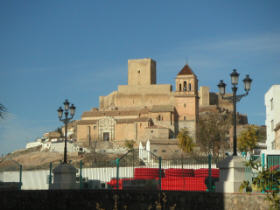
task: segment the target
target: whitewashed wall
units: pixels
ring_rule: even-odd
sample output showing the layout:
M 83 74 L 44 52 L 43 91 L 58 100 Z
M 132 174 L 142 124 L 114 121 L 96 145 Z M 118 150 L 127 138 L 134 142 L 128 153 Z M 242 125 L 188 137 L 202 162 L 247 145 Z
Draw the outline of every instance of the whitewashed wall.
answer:
M 48 180 L 49 170 L 35 170 L 31 171 L 22 171 L 22 189 L 25 190 L 49 189 Z M 116 177 L 117 175 L 116 167 L 109 167 L 105 168 L 83 168 L 82 173 L 83 178 L 87 178 L 89 180 L 99 180 L 102 182 L 106 182 L 110 181 L 112 177 Z M 5 182 L 19 182 L 19 171 L 10 171 L 6 172 L 0 172 L 0 181 Z M 133 173 L 134 167 L 119 167 L 119 177 L 122 178 L 128 177 L 133 177 Z M 206 164 L 187 164 L 182 167 L 192 169 L 206 168 L 209 166 Z M 173 165 L 170 164 L 161 166 L 163 169 L 168 168 L 181 168 L 181 165 Z M 216 168 L 216 164 L 212 164 L 212 168 Z M 158 168 L 156 164 L 154 164 L 154 168 Z M 79 176 L 79 171 L 76 175 Z M 142 167 L 147 167 L 146 165 Z
M 267 137 L 266 142 L 267 146 L 267 150 L 272 150 L 272 142 L 273 142 L 275 138 L 275 134 L 274 129 L 276 126 L 280 121 L 280 107 L 279 109 L 280 103 L 280 85 L 272 85 L 265 95 L 266 117 L 266 121 L 265 121 L 267 133 Z M 271 105 L 271 100 L 273 100 L 273 102 Z M 273 125 L 272 126 L 271 121 L 273 121 Z

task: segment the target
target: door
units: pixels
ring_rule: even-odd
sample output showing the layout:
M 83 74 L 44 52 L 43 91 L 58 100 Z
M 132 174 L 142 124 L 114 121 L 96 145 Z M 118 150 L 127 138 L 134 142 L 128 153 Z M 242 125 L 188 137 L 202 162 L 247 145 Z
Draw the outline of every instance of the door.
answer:
M 109 132 L 104 132 L 103 135 L 103 141 L 109 141 L 109 135 L 110 137 Z

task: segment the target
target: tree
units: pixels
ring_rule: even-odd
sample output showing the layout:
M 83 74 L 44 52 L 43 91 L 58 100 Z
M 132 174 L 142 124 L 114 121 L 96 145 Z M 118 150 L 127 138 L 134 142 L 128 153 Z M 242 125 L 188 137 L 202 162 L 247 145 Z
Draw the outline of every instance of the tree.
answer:
M 270 209 L 275 209 L 279 210 L 280 208 L 280 173 L 279 166 L 277 165 L 275 166 L 270 168 L 264 169 L 264 168 L 256 174 L 258 176 L 253 177 L 252 182 L 247 181 L 243 181 L 243 182 L 240 186 L 240 192 L 244 192 L 244 188 L 247 192 L 257 191 L 255 192 L 265 192 L 266 194 L 266 198 L 270 203 Z M 254 161 L 251 160 L 245 164 L 248 168 L 248 166 L 252 169 L 258 169 L 261 163 L 256 160 Z
M 64 136 L 63 131 L 62 133 L 62 128 L 60 127 L 58 127 L 55 131 L 59 133 L 61 137 Z
M 257 134 L 257 130 L 255 126 L 251 125 L 246 129 L 248 130 L 243 131 L 239 136 L 237 140 L 238 142 L 237 146 L 239 151 L 242 152 L 252 152 L 253 150 L 256 146 L 258 137 Z
M 133 140 L 125 140 L 125 145 L 124 143 L 125 146 L 128 150 L 132 150 L 134 147 L 135 141 Z
M 230 113 L 223 113 L 209 112 L 202 115 L 201 115 L 198 123 L 197 132 L 197 141 L 201 151 L 206 153 L 207 154 L 211 154 L 214 156 L 219 156 L 221 152 L 224 154 L 226 149 L 229 147 L 228 140 L 228 135 L 231 124 L 231 120 L 232 118 Z
M 179 132 L 177 136 L 178 142 L 178 146 L 181 150 L 181 158 L 182 170 L 183 168 L 183 152 L 187 153 L 191 153 L 192 152 L 195 145 L 192 138 L 189 134 L 188 130 L 185 128 L 183 129 Z
M 178 141 L 178 145 L 182 152 L 188 153 L 192 152 L 195 145 L 192 138 L 189 134 L 188 130 L 185 128 L 181 130 L 177 136 Z
M 8 111 L 7 110 L 6 107 L 2 104 L 0 102 L 0 118 L 4 119 L 2 118 L 4 118 L 4 113 Z

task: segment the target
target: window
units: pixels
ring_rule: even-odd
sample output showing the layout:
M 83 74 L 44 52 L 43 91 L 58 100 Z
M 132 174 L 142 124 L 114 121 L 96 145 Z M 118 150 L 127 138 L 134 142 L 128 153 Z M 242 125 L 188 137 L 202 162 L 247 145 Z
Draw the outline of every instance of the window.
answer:
M 157 120 L 160 121 L 161 120 L 161 116 L 159 115 L 158 114 Z
M 165 153 L 167 151 L 163 149 L 162 152 Z
M 153 133 L 153 130 L 149 131 L 152 133 Z
M 191 88 L 191 83 L 189 83 L 189 91 L 191 91 L 192 87 Z
M 181 93 L 182 88 L 180 83 L 179 86 L 179 90 Z
M 188 82 L 184 81 L 183 86 L 183 91 L 186 91 L 187 89 L 187 83 Z
M 186 104 L 184 104 L 185 109 L 186 108 Z
M 157 149 L 154 149 L 153 152 L 156 153 L 157 151 Z
M 140 74 L 140 70 L 138 70 L 138 74 Z
M 186 120 L 186 116 L 184 116 L 184 120 Z
M 273 98 L 271 98 L 270 102 L 271 106 L 271 110 L 273 110 Z

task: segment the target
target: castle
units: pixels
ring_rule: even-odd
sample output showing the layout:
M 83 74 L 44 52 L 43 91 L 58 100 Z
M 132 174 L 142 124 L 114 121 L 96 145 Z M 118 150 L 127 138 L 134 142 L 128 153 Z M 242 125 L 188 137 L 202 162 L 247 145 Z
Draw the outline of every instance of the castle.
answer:
M 184 128 L 188 129 L 191 135 L 195 140 L 195 135 L 198 118 L 199 107 L 198 84 L 197 77 L 188 65 L 185 65 L 178 73 L 175 79 L 176 88 L 173 92 L 171 84 L 157 84 L 156 71 L 156 62 L 149 58 L 142 59 L 128 60 L 128 85 L 118 85 L 118 90 L 113 92 L 106 96 L 99 96 L 99 108 L 94 108 L 83 113 L 80 120 L 77 123 L 77 142 L 84 145 L 89 145 L 95 141 L 107 141 L 122 142 L 126 140 L 135 140 L 137 145 L 142 141 L 155 139 L 156 140 L 160 139 L 164 140 L 176 138 L 179 131 Z

